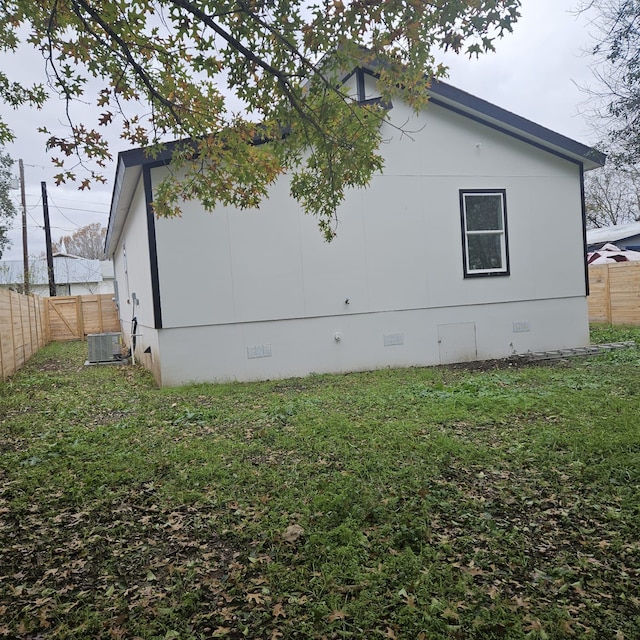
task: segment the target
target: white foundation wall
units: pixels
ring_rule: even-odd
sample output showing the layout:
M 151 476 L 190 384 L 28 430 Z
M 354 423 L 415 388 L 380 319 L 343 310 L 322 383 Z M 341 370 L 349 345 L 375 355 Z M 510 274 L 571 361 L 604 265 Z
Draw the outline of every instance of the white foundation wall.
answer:
M 158 385 L 163 386 L 162 377 L 159 344 L 160 331 L 144 326 L 138 326 L 138 335 L 136 338 L 135 361 L 151 371 Z
M 464 361 L 507 357 L 515 353 L 582 346 L 590 340 L 585 297 L 434 309 L 421 309 L 198 327 L 166 329 L 159 332 L 160 372 L 154 371 L 160 385 L 171 386 L 206 381 L 255 380 L 302 376 L 314 373 L 358 371 L 389 367 L 422 366 Z

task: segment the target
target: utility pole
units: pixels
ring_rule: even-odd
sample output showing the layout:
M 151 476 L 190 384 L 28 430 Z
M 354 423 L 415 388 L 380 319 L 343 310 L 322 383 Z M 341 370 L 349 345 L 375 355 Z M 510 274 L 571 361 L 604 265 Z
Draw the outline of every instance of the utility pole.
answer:
M 29 294 L 30 287 L 28 250 L 27 239 L 27 220 L 25 186 L 23 159 L 19 159 L 19 174 L 21 195 L 22 215 L 22 231 L 23 253 L 23 267 L 24 289 L 24 294 Z
M 54 298 L 57 294 L 55 282 L 52 248 L 49 215 L 46 182 L 42 181 L 41 184 L 43 208 L 43 212 L 45 232 L 46 251 L 47 259 L 48 275 L 50 296 Z

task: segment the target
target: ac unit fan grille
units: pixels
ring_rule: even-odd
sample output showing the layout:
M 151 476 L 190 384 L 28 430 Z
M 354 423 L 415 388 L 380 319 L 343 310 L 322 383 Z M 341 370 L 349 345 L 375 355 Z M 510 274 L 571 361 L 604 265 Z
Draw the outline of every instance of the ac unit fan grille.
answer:
M 88 361 L 92 363 L 109 362 L 116 360 L 121 355 L 120 338 L 120 333 L 104 333 L 100 334 L 87 334 L 88 352 Z

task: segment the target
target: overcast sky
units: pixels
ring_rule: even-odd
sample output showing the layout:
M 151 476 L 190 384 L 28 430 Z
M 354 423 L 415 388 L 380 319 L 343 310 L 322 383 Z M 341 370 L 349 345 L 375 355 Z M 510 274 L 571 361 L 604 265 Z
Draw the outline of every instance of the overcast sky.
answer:
M 497 43 L 497 52 L 474 59 L 453 56 L 445 58 L 450 68 L 449 83 L 499 106 L 585 144 L 596 144 L 598 137 L 589 124 L 586 114 L 589 108 L 584 88 L 596 84 L 591 69 L 594 61 L 588 54 L 594 32 L 588 16 L 574 13 L 581 0 L 523 0 L 522 19 L 514 26 L 514 32 Z M 44 249 L 44 239 L 41 192 L 41 182 L 46 180 L 53 240 L 92 222 L 107 224 L 117 152 L 126 149 L 116 137 L 112 150 L 114 160 L 104 173 L 109 180 L 107 185 L 80 192 L 73 186 L 55 186 L 53 176 L 57 171 L 52 169 L 44 148 L 45 137 L 35 131 L 43 121 L 55 122 L 62 118 L 61 104 L 51 100 L 43 112 L 11 111 L 1 104 L 0 109 L 17 136 L 16 142 L 5 149 L 16 161 L 20 158 L 24 160 L 27 190 L 28 232 L 29 255 L 39 255 Z M 22 80 L 41 77 L 42 60 L 39 54 L 24 53 L 11 59 L 0 57 L 0 64 Z M 4 253 L 3 259 L 20 259 L 22 254 L 21 221 L 18 214 L 11 235 L 13 247 Z M 19 190 L 12 192 L 19 211 Z

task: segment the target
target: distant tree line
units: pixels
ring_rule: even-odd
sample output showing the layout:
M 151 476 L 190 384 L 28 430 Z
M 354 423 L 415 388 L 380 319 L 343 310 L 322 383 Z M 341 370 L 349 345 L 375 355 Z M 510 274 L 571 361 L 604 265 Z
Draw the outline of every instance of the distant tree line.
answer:
M 58 241 L 52 243 L 52 248 L 54 253 L 61 252 L 85 258 L 102 260 L 105 259 L 104 248 L 107 229 L 99 223 L 93 223 L 80 228 L 70 235 L 61 236 Z
M 597 86 L 591 92 L 596 104 L 596 121 L 602 133 L 601 149 L 609 154 L 608 162 L 605 168 L 588 173 L 585 180 L 588 227 L 595 228 L 627 223 L 640 220 L 640 3 L 635 0 L 585 0 L 581 10 L 590 11 L 593 17 L 592 24 L 598 28 L 600 34 L 592 51 L 597 65 L 596 69 Z

